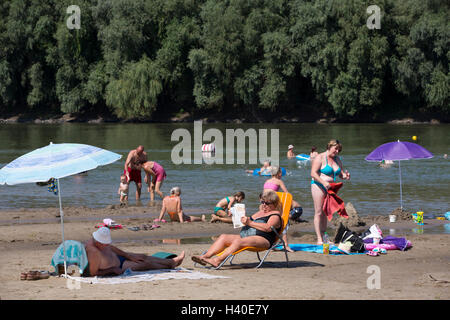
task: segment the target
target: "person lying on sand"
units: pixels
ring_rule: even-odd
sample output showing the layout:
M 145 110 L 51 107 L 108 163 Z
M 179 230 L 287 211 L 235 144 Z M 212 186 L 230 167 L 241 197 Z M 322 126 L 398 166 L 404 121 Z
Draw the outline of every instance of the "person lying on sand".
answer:
M 167 212 L 170 217 L 171 221 L 184 222 L 188 222 L 205 221 L 205 214 L 200 217 L 193 216 L 189 216 L 183 213 L 181 201 L 181 189 L 178 187 L 173 187 L 170 192 L 170 196 L 166 196 L 163 200 L 162 208 L 158 219 L 155 219 L 154 222 L 166 222 L 162 219 L 167 210 Z
M 123 273 L 128 268 L 134 271 L 144 271 L 158 269 L 173 269 L 181 264 L 185 255 L 184 251 L 179 255 L 172 259 L 165 259 L 149 256 L 145 254 L 138 254 L 123 251 L 116 247 L 111 245 L 112 241 L 109 228 L 105 227 L 101 227 L 92 234 L 93 238 L 85 243 L 85 246 L 88 259 L 89 271 L 90 276 L 119 275 Z
M 197 256 L 192 256 L 193 261 L 204 265 L 208 264 L 214 267 L 218 267 L 223 260 L 232 253 L 242 248 L 247 247 L 269 248 L 273 245 L 277 238 L 276 234 L 271 229 L 272 226 L 279 232 L 282 225 L 281 211 L 282 207 L 279 197 L 273 190 L 267 190 L 262 193 L 261 199 L 262 209 L 257 212 L 250 217 L 245 216 L 240 219 L 244 226 L 239 234 L 222 234 L 204 254 Z M 225 252 L 218 256 L 215 255 L 223 251 Z

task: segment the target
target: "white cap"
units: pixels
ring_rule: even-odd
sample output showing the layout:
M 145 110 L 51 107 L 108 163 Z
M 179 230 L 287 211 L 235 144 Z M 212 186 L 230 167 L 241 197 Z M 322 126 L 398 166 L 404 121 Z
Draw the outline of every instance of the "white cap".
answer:
M 105 227 L 102 227 L 100 228 L 92 234 L 94 239 L 98 242 L 102 243 L 103 244 L 108 244 L 112 243 L 111 235 L 110 232 L 109 228 Z
M 288 151 L 290 149 L 292 149 L 295 147 L 293 145 L 289 145 L 288 147 Z

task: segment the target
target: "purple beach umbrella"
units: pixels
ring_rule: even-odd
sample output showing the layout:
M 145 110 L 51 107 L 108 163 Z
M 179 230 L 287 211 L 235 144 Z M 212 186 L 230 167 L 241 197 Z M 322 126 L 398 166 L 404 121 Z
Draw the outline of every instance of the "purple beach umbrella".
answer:
M 433 157 L 433 154 L 426 149 L 419 145 L 414 143 L 408 142 L 404 142 L 399 140 L 396 142 L 392 142 L 381 145 L 371 152 L 365 159 L 367 161 L 375 161 L 379 162 L 384 160 L 399 161 L 400 192 L 401 209 L 403 209 L 402 204 L 402 189 L 401 170 L 401 166 L 400 162 L 403 160 L 418 159 L 428 159 Z

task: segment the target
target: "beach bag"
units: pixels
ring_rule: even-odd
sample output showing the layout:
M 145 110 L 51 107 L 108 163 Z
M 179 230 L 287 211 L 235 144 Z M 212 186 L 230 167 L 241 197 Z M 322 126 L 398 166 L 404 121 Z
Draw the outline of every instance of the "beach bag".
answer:
M 352 246 L 350 250 L 352 252 L 363 253 L 365 250 L 364 242 L 357 234 L 353 233 L 350 234 L 348 238 L 345 239 L 345 241 L 350 241 L 352 244 Z
M 363 240 L 357 233 L 353 232 L 341 223 L 336 233 L 334 241 L 336 243 L 343 243 L 350 242 L 352 245 L 350 249 L 350 252 L 354 252 L 361 253 L 365 251 L 364 242 Z

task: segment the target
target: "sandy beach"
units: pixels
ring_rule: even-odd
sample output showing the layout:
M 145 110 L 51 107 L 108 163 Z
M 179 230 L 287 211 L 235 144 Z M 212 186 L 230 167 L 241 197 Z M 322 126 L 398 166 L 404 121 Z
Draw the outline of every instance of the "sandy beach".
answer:
M 125 207 L 110 206 L 104 209 L 76 208 L 64 208 L 65 224 L 65 238 L 80 241 L 88 240 L 98 223 L 104 218 L 110 218 L 123 225 L 124 229 L 112 230 L 112 237 L 118 247 L 127 251 L 150 254 L 160 251 L 179 253 L 184 250 L 187 256 L 181 267 L 192 270 L 229 277 L 225 279 L 165 280 L 116 285 L 92 284 L 82 283 L 78 289 L 69 289 L 64 278 L 53 276 L 49 278 L 35 281 L 20 281 L 20 273 L 29 270 L 43 270 L 54 271 L 50 264 L 52 255 L 61 242 L 61 227 L 58 216 L 58 209 L 25 209 L 2 212 L 0 222 L 0 244 L 2 255 L 0 266 L 0 300 L 18 299 L 23 300 L 71 300 L 84 299 L 131 300 L 140 299 L 163 300 L 169 299 L 186 300 L 256 299 L 261 300 L 314 299 L 383 299 L 445 300 L 450 298 L 450 250 L 450 235 L 431 231 L 449 222 L 434 219 L 426 220 L 422 232 L 415 233 L 410 231 L 418 227 L 411 220 L 403 220 L 390 224 L 386 216 L 360 218 L 366 225 L 350 228 L 354 231 L 363 231 L 376 222 L 387 234 L 394 229 L 396 237 L 406 237 L 414 246 L 406 251 L 393 250 L 384 255 L 373 257 L 365 255 L 337 256 L 303 252 L 289 253 L 290 266 L 286 267 L 284 253 L 274 252 L 269 255 L 266 263 L 259 269 L 254 269 L 257 261 L 256 253 L 246 252 L 236 257 L 233 267 L 228 265 L 221 270 L 212 270 L 194 267 L 191 256 L 206 250 L 213 241 L 214 237 L 222 233 L 238 233 L 237 229 L 228 224 L 204 222 L 186 223 L 166 223 L 153 230 L 130 231 L 126 226 L 138 226 L 149 222 L 156 217 L 159 207 Z M 291 224 L 288 235 L 290 243 L 315 243 L 312 221 Z M 381 282 L 380 289 L 369 289 L 367 283 L 371 274 L 369 266 L 379 266 Z M 335 228 L 335 224 L 329 223 L 330 228 Z M 330 235 L 335 236 L 332 229 Z

